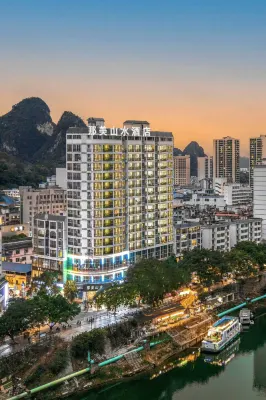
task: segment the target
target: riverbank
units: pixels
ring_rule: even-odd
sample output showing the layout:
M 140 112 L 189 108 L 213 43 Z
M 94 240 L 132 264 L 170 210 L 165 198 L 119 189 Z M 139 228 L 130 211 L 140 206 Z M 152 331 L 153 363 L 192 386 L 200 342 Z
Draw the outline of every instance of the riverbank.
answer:
M 139 346 L 123 353 L 101 362 L 97 361 L 90 364 L 84 357 L 86 353 L 83 340 L 79 345 L 83 355 L 83 360 L 77 361 L 73 363 L 73 359 L 67 347 L 66 352 L 69 356 L 66 368 L 58 368 L 58 361 L 62 364 L 62 353 L 58 359 L 58 351 L 62 345 L 52 353 L 53 359 L 54 371 L 51 370 L 49 357 L 46 357 L 46 366 L 43 372 L 43 365 L 38 365 L 36 369 L 33 369 L 31 377 L 26 371 L 26 380 L 30 381 L 30 385 L 27 385 L 27 390 L 32 391 L 35 399 L 50 399 L 53 397 L 62 398 L 81 391 L 98 388 L 107 384 L 117 382 L 142 373 L 146 373 L 156 367 L 161 365 L 168 359 L 179 354 L 184 350 L 195 345 L 202 340 L 213 321 L 209 314 L 198 316 L 193 316 L 183 321 L 182 324 L 178 323 L 176 327 L 170 327 L 167 331 L 167 342 L 164 336 L 162 345 L 162 334 L 161 332 L 154 347 L 149 345 L 149 339 L 142 339 L 142 343 L 138 342 Z M 117 339 L 113 340 L 117 336 L 117 332 L 110 332 L 113 334 L 109 338 L 113 343 L 117 343 Z M 262 308 L 262 305 L 251 304 L 252 308 L 256 307 Z M 52 380 L 51 371 L 55 374 L 56 380 Z M 25 375 L 22 374 L 20 380 L 25 381 Z M 23 395 L 17 395 L 16 399 L 26 397 Z M 41 388 L 36 386 L 42 384 Z M 45 389 L 40 394 L 38 392 Z M 18 390 L 19 394 L 23 390 Z

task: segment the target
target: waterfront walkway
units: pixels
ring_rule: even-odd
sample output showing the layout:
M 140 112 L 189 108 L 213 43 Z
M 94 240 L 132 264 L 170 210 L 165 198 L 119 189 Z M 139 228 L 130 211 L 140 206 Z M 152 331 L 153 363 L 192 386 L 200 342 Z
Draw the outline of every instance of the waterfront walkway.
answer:
M 95 311 L 91 310 L 82 312 L 70 322 L 70 327 L 66 329 L 62 329 L 62 326 L 67 324 L 56 324 L 51 331 L 47 325 L 41 328 L 40 332 L 43 337 L 52 333 L 62 338 L 67 341 L 69 341 L 75 336 L 81 333 L 97 328 L 102 328 L 126 321 L 134 316 L 140 309 L 136 309 L 120 308 L 116 314 L 104 311 Z M 31 343 L 34 343 L 39 340 L 39 332 L 36 331 L 36 335 L 31 336 L 31 341 L 30 341 L 22 335 L 16 337 L 16 344 L 14 344 L 8 338 L 0 344 L 0 358 L 16 352 L 20 351 L 26 347 Z M 81 325 L 76 324 L 80 320 Z M 60 332 L 55 330 L 59 327 Z

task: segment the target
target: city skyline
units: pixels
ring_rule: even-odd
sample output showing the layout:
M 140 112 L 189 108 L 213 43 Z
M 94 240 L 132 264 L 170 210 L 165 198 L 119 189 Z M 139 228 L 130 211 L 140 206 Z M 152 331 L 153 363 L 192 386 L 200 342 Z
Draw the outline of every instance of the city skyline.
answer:
M 218 4 L 208 0 L 201 2 L 168 1 L 164 3 L 149 0 L 130 4 L 115 0 L 111 2 L 106 1 L 103 8 L 97 1 L 64 1 L 63 7 L 49 0 L 40 2 L 11 0 L 2 3 L 0 21 L 0 34 L 5 38 L 1 47 L 0 83 L 4 94 L 0 100 L 0 116 L 9 111 L 12 105 L 26 97 L 39 96 L 49 105 L 54 122 L 58 120 L 63 111 L 70 110 L 85 119 L 90 115 L 105 116 L 109 126 L 119 126 L 120 121 L 130 118 L 149 121 L 153 130 L 165 130 L 173 132 L 176 146 L 182 148 L 192 140 L 197 140 L 208 154 L 212 154 L 212 140 L 226 135 L 241 139 L 241 155 L 248 155 L 249 138 L 265 133 L 266 119 L 264 115 L 266 76 L 263 68 L 266 56 L 264 47 L 266 4 L 262 1 L 256 1 L 254 5 L 247 1 L 222 2 Z

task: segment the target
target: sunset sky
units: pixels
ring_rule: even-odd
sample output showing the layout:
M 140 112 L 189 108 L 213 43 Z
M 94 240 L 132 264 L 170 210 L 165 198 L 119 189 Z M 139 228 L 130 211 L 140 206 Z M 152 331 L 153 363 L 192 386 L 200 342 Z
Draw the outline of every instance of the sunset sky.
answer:
M 228 135 L 241 139 L 241 155 L 248 155 L 248 137 L 266 133 L 266 0 L 80 0 L 0 0 L 0 115 L 9 111 L 12 105 L 26 97 L 39 96 L 47 103 L 56 122 L 64 110 L 72 111 L 85 119 L 90 116 L 104 117 L 108 126 L 121 126 L 125 119 L 144 119 L 150 121 L 152 129 L 172 131 L 175 137 L 175 147 L 183 148 L 191 140 L 197 140 L 207 153 L 212 153 L 212 139 Z

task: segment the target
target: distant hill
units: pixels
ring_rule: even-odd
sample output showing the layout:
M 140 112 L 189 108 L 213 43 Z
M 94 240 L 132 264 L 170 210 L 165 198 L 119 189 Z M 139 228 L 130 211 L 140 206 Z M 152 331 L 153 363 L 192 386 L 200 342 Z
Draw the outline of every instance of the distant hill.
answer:
M 11 111 L 0 117 L 0 151 L 4 152 L 17 157 L 24 161 L 30 161 L 34 155 L 47 141 L 51 135 L 53 135 L 55 125 L 52 121 L 50 114 L 50 110 L 46 103 L 40 98 L 33 97 L 25 99 L 13 106 Z
M 191 168 L 190 175 L 193 176 L 197 176 L 197 157 L 201 157 L 205 155 L 204 150 L 196 141 L 192 141 L 187 145 L 183 151 L 178 148 L 174 148 L 173 156 L 184 155 L 190 155 L 190 170 Z
M 174 148 L 173 153 L 174 156 L 183 155 L 182 149 L 181 151 L 179 148 Z
M 196 141 L 192 141 L 187 145 L 183 151 L 183 155 L 190 155 L 190 175 L 193 176 L 197 176 L 197 159 L 198 157 L 202 157 L 205 155 L 204 150 Z
M 0 117 L 0 176 L 0 186 L 21 185 L 36 185 L 39 181 L 44 180 L 45 175 L 54 172 L 55 166 L 65 166 L 65 159 L 66 133 L 69 127 L 86 127 L 84 121 L 78 116 L 69 111 L 65 111 L 56 125 L 52 120 L 48 105 L 41 99 L 37 97 L 32 97 L 25 99 L 14 105 L 8 113 Z M 175 147 L 173 155 L 190 155 L 191 165 L 191 176 L 197 176 L 197 157 L 201 157 L 205 155 L 204 150 L 196 141 L 192 141 L 187 145 L 183 151 Z M 248 157 L 240 157 L 240 168 L 248 168 L 249 162 Z

